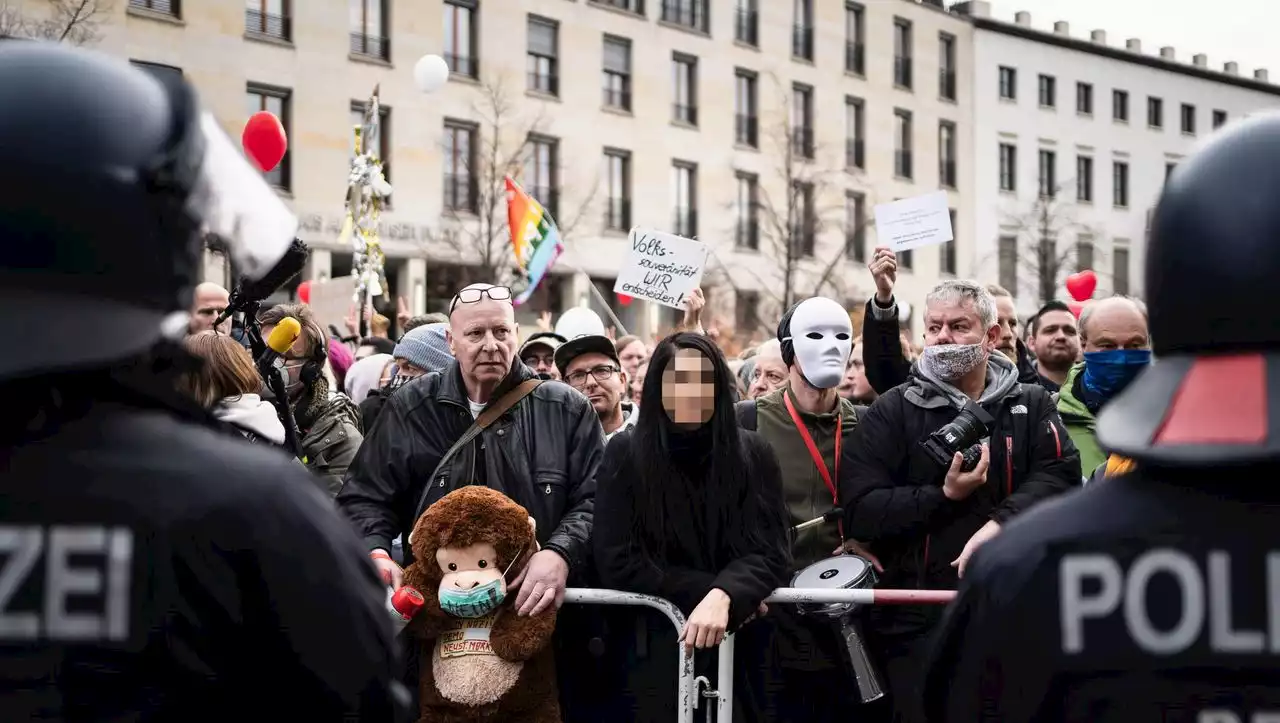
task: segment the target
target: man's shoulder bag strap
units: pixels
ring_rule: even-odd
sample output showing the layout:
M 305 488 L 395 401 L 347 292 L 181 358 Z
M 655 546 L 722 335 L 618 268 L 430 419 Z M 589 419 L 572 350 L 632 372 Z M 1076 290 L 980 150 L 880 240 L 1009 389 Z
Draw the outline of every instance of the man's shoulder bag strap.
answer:
M 420 515 L 424 510 L 423 506 L 430 492 L 431 484 L 446 466 L 450 464 L 457 453 L 502 416 L 542 384 L 544 380 L 534 379 L 523 382 L 486 407 L 462 436 L 458 438 L 442 457 L 428 480 L 415 509 L 415 515 Z

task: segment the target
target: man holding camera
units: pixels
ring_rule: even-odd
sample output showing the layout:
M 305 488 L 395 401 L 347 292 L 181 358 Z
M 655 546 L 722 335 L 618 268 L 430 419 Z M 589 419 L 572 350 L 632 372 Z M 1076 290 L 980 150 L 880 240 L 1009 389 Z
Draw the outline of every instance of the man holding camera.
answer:
M 1019 383 L 1016 366 L 995 350 L 1002 338 L 994 299 L 980 284 L 950 279 L 936 286 L 926 298 L 924 354 L 912 367 L 907 383 L 886 391 L 866 413 L 842 464 L 840 499 L 845 501 L 847 536 L 868 542 L 885 566 L 880 585 L 889 588 L 954 589 L 972 552 L 999 532 L 1001 524 L 1042 500 L 1081 485 L 1079 457 L 1046 390 L 1037 385 Z M 895 721 L 921 721 L 917 691 L 929 635 L 941 616 L 941 607 L 911 606 L 872 609 L 869 632 L 895 707 Z

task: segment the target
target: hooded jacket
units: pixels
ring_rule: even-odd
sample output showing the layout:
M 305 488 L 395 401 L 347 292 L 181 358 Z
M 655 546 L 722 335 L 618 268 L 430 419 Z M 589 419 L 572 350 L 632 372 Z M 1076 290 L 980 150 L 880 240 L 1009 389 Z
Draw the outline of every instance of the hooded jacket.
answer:
M 256 438 L 278 445 L 283 445 L 286 437 L 284 426 L 280 420 L 274 405 L 255 394 L 243 394 L 236 397 L 228 397 L 217 404 L 211 411 L 219 420 L 236 426 L 251 439 Z
M 320 478 L 323 487 L 332 498 L 342 487 L 344 477 L 362 442 L 362 421 L 358 410 L 348 397 L 340 393 L 331 395 L 327 380 L 322 376 L 294 406 L 294 415 L 299 431 L 303 463 Z
M 1107 461 L 1107 456 L 1101 449 L 1095 437 L 1095 416 L 1078 396 L 1077 379 L 1083 374 L 1084 364 L 1080 362 L 1071 369 L 1058 395 L 1057 408 L 1069 436 L 1080 453 L 1082 473 L 1087 476 L 1091 475 L 1103 464 Z

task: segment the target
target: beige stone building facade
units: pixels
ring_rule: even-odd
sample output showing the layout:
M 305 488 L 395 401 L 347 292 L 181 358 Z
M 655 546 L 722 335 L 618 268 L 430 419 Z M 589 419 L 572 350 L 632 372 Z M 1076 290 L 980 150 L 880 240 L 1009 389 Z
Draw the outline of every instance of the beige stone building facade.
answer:
M 206 104 L 235 137 L 250 112 L 265 108 L 281 114 L 291 139 L 288 159 L 271 178 L 302 220 L 301 236 L 315 248 L 310 277 L 321 279 L 349 274 L 351 253 L 336 244 L 355 110 L 377 85 L 387 111 L 382 146 L 394 194 L 383 233 L 393 294 L 405 296 L 415 312 L 439 310 L 460 283 L 509 274 L 511 263 L 501 178 L 508 171 L 553 211 L 565 233 L 568 251 L 525 312 L 598 302 L 588 286 L 593 282 L 630 331 L 651 332 L 672 322 L 674 311 L 622 303 L 611 292 L 632 225 L 694 235 L 714 248 L 705 279 L 714 315 L 743 336 L 770 331 L 784 301 L 818 293 L 856 304 L 874 292 L 864 263 L 874 240 L 873 205 L 947 187 L 958 237 L 953 244 L 917 250 L 899 277 L 899 296 L 912 306 L 917 330 L 923 293 L 941 276 L 973 272 L 969 178 L 972 165 L 972 27 L 931 2 L 902 0 L 282 0 L 120 0 L 101 25 L 97 47 L 164 72 L 180 71 L 198 87 Z M 414 86 L 413 65 L 423 54 L 443 54 L 454 73 L 446 87 L 427 95 Z

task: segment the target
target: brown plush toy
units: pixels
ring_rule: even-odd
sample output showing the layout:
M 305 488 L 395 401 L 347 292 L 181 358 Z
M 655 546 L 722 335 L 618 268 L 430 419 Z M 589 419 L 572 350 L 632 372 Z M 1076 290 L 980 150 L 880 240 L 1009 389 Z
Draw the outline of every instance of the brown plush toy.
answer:
M 554 609 L 532 617 L 517 617 L 513 595 L 507 595 L 507 580 L 514 579 L 538 548 L 531 518 L 525 509 L 501 493 L 485 487 L 469 486 L 453 491 L 429 507 L 417 521 L 409 541 L 416 561 L 405 570 L 404 583 L 422 592 L 426 604 L 407 626 L 408 634 L 420 640 L 420 723 L 468 723 L 476 720 L 509 723 L 561 723 L 551 638 L 557 621 Z

